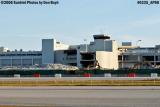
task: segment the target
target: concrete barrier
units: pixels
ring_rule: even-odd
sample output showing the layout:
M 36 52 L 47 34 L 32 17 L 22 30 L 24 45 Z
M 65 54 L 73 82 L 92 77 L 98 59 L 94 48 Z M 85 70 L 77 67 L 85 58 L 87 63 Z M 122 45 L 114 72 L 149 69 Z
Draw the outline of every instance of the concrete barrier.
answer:
M 129 73 L 127 76 L 132 78 L 137 76 L 136 75 L 135 73 L 134 73 Z
M 112 77 L 111 73 L 106 73 L 105 72 L 104 77 Z
M 56 79 L 57 78 L 61 78 L 62 76 L 62 74 L 55 74 Z
M 89 77 L 89 79 L 92 75 L 93 74 L 87 73 L 86 73 L 82 76 L 85 77 Z
M 154 77 L 158 77 L 158 74 L 156 73 L 151 73 L 151 77 L 156 78 Z
M 14 78 L 20 78 L 20 74 L 14 74 Z
M 37 78 L 39 78 L 41 75 L 39 73 L 35 73 L 33 76 Z

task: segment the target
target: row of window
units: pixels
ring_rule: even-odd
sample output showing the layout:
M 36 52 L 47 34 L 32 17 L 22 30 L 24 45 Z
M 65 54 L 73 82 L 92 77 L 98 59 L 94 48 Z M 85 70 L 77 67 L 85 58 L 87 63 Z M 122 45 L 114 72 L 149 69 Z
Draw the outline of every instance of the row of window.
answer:
M 0 54 L 0 56 L 42 56 L 42 54 Z

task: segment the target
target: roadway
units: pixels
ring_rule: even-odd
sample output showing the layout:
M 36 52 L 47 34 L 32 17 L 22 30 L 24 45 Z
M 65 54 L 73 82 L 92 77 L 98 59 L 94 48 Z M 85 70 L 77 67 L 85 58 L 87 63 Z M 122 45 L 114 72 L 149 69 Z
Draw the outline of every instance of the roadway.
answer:
M 68 107 L 160 107 L 160 87 L 149 86 L 147 87 L 143 86 L 139 87 L 123 87 L 121 86 L 117 87 L 91 86 L 93 87 L 83 86 L 71 86 L 73 87 L 66 86 L 62 86 L 58 87 L 56 86 L 54 87 L 0 87 L 0 105 L 36 105 L 47 106 Z

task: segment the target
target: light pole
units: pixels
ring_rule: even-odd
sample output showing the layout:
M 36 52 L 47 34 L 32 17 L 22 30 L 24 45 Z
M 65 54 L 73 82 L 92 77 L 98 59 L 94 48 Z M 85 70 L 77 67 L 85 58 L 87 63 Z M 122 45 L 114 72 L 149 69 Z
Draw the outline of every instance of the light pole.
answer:
M 156 57 L 156 51 L 157 53 L 156 49 L 156 45 L 154 48 L 154 54 L 153 52 L 154 56 L 154 66 L 156 69 L 156 60 L 157 62 Z
M 141 53 L 138 52 L 138 63 L 142 62 L 141 61 Z M 143 40 L 138 40 L 136 43 L 137 48 L 140 48 L 140 44 L 138 47 L 138 43 L 139 43 Z
M 138 42 L 139 43 L 143 40 L 138 40 L 136 43 L 136 45 L 137 47 L 140 47 L 140 45 L 138 46 Z
M 88 51 L 87 47 L 87 39 L 84 39 L 84 40 L 86 43 L 85 42 L 86 53 Z

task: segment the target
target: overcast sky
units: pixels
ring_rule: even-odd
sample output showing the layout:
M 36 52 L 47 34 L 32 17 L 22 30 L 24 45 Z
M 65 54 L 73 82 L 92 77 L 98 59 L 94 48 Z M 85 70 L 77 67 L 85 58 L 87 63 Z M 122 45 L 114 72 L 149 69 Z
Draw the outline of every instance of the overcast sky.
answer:
M 138 5 L 136 0 L 59 0 L 59 5 L 42 5 L 44 6 L 36 5 L 0 5 L 0 46 L 8 47 L 10 49 L 19 49 L 21 48 L 25 50 L 41 50 L 41 38 L 54 38 L 64 43 L 69 44 L 80 44 L 84 43 L 84 39 L 87 39 L 88 43 L 93 40 L 92 35 L 97 34 L 103 33 L 111 35 L 111 38 L 115 40 L 120 44 L 123 41 L 131 41 L 134 45 L 139 40 L 143 40 L 138 45 L 145 46 L 152 46 L 160 44 L 160 5 Z

